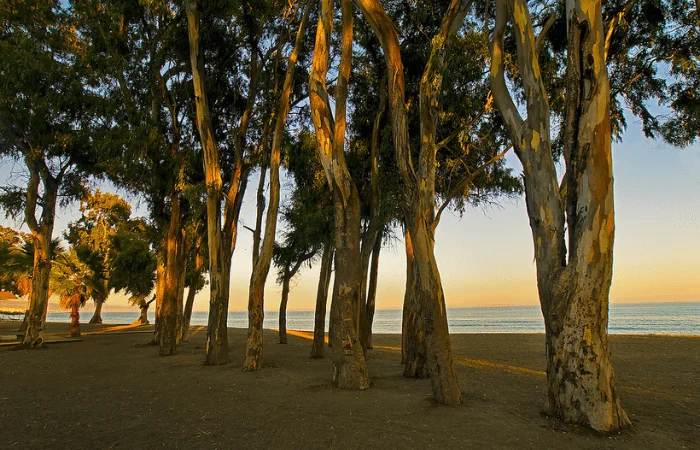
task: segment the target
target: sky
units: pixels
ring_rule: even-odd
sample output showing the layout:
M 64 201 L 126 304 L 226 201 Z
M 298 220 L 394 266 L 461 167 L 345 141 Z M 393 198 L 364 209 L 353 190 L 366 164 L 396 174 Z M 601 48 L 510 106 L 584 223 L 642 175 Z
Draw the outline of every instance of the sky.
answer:
M 682 150 L 642 136 L 638 122 L 629 116 L 629 126 L 622 143 L 613 144 L 616 232 L 613 282 L 610 297 L 612 303 L 700 301 L 700 143 Z M 538 305 L 532 240 L 523 198 L 502 200 L 499 206 L 469 210 L 461 217 L 446 210 L 437 231 L 435 251 L 448 307 Z M 398 309 L 402 307 L 405 279 L 405 252 L 400 230 L 396 230 L 397 238 L 386 246 L 381 252 L 377 301 L 377 309 Z M 242 226 L 232 264 L 230 311 L 246 311 L 249 279 L 252 267 L 252 234 Z M 293 281 L 288 310 L 314 310 L 320 261 L 310 268 L 305 266 Z M 281 292 L 273 267 L 269 276 L 265 294 L 265 311 L 277 311 Z M 241 216 L 241 225 L 254 226 L 256 175 L 245 198 Z M 54 235 L 60 237 L 67 223 L 79 217 L 78 205 L 73 205 L 58 211 Z M 0 165 L 0 183 L 21 182 L 17 174 L 19 166 L 4 160 Z M 128 306 L 125 296 L 117 294 L 110 297 L 103 311 L 120 310 Z M 196 296 L 195 311 L 206 311 L 208 307 L 208 286 Z M 513 153 L 507 155 L 507 164 L 520 174 L 522 169 Z M 23 224 L 2 217 L 0 224 L 17 228 Z M 282 176 L 283 196 L 291 187 L 291 180 Z M 134 202 L 134 214 L 146 215 L 144 207 Z

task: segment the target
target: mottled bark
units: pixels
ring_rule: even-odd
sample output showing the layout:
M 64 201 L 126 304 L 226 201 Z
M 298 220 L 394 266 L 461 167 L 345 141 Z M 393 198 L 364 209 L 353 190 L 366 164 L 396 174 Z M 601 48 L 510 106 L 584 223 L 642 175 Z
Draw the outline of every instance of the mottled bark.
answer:
M 416 301 L 414 294 L 415 288 L 415 281 L 412 275 L 414 260 L 413 248 L 409 231 L 404 229 L 407 268 L 405 292 L 404 298 L 402 328 L 402 362 L 404 365 L 404 377 L 415 378 L 428 378 L 429 374 L 426 362 L 425 332 L 419 306 Z
M 351 66 L 353 33 L 352 28 L 352 4 L 350 0 L 342 0 L 342 47 L 335 98 L 336 102 L 335 117 L 331 114 L 326 84 L 333 13 L 333 0 L 321 0 L 321 4 L 309 84 L 311 112 L 319 148 L 319 153 L 333 198 L 335 221 L 335 279 L 331 309 L 331 321 L 334 325 L 330 333 L 333 361 L 333 386 L 350 389 L 365 389 L 369 387 L 369 378 L 364 353 L 358 336 L 357 309 L 360 299 L 361 278 L 360 239 L 360 205 L 358 191 L 349 173 L 345 159 L 344 147 L 345 141 L 347 88 Z
M 311 358 L 323 358 L 324 354 L 325 336 L 325 323 L 327 299 L 331 275 L 334 251 L 334 247 L 333 243 L 325 243 L 322 256 L 317 293 L 314 321 L 314 334 L 311 353 Z
M 371 349 L 372 347 L 371 339 L 372 335 L 372 329 L 375 310 L 378 279 L 379 256 L 381 251 L 382 243 L 381 232 L 375 241 L 372 253 L 369 277 L 369 283 L 366 301 L 361 329 L 361 338 L 364 348 Z
M 95 306 L 95 310 L 93 315 L 89 322 L 91 324 L 102 324 L 103 322 L 101 315 L 102 308 L 105 300 L 96 298 L 94 300 Z
M 441 83 L 440 71 L 443 65 L 445 42 L 459 27 L 470 2 L 456 0 L 452 1 L 444 18 L 439 32 L 432 41 L 430 57 L 421 81 L 421 148 L 417 172 L 412 160 L 409 142 L 405 99 L 403 67 L 399 42 L 395 26 L 377 0 L 357 0 L 362 12 L 372 27 L 382 46 L 389 76 L 389 102 L 396 157 L 406 196 L 404 204 L 404 222 L 410 234 L 414 257 L 412 265 L 412 298 L 422 319 L 425 336 L 427 362 L 434 398 L 440 403 L 455 406 L 461 404 L 461 392 L 454 367 L 447 323 L 445 300 L 434 252 L 434 238 L 433 234 L 436 156 L 435 131 L 437 116 L 438 95 Z
M 270 159 L 270 198 L 266 217 L 265 232 L 260 253 L 253 269 L 249 289 L 249 300 L 248 311 L 249 315 L 248 334 L 246 349 L 246 358 L 243 368 L 246 372 L 261 369 L 263 344 L 263 335 L 262 331 L 264 315 L 264 288 L 271 264 L 278 216 L 280 193 L 279 169 L 281 153 L 281 146 L 287 118 L 290 108 L 290 97 L 293 87 L 295 66 L 303 43 L 303 39 L 311 8 L 311 1 L 305 7 L 297 33 L 294 47 L 289 58 L 278 109 L 277 120 L 273 137 Z
M 611 281 L 614 232 L 614 210 L 612 178 L 610 111 L 610 91 L 605 62 L 605 43 L 600 0 L 571 0 L 567 1 L 568 48 L 566 114 L 564 124 L 564 154 L 566 173 L 562 188 L 558 185 L 551 149 L 549 127 L 549 107 L 536 56 L 533 27 L 525 0 L 499 0 L 492 46 L 492 84 L 497 105 L 505 120 L 517 154 L 523 164 L 527 207 L 534 241 L 539 295 L 545 321 L 547 353 L 548 411 L 566 421 L 590 426 L 599 431 L 616 430 L 630 423 L 619 401 L 607 340 L 608 302 Z M 522 119 L 505 85 L 502 49 L 504 34 L 508 20 L 513 21 L 522 81 L 527 93 L 527 119 Z M 564 234 L 569 231 L 568 258 Z

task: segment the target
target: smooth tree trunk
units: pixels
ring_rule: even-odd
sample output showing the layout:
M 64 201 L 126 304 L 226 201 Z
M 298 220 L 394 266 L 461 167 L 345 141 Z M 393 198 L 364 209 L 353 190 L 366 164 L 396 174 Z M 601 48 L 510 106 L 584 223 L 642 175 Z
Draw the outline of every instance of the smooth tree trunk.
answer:
M 359 318 L 361 342 L 364 348 L 368 348 L 369 344 L 366 340 L 371 332 L 367 332 L 366 325 L 371 319 L 366 316 L 370 309 L 368 305 L 367 281 L 371 255 L 376 246 L 376 242 L 381 240 L 380 205 L 381 198 L 379 188 L 379 154 L 381 122 L 386 109 L 387 102 L 386 77 L 383 77 L 380 87 L 380 100 L 379 109 L 375 117 L 371 139 L 370 154 L 370 214 L 368 227 L 362 242 L 361 252 L 362 270 L 363 275 L 361 289 L 360 314 Z M 372 305 L 372 315 L 374 310 Z
M 372 349 L 372 341 L 371 343 L 373 322 L 375 311 L 378 280 L 379 257 L 381 250 L 382 240 L 381 233 L 375 241 L 371 259 L 367 297 L 361 330 L 361 339 L 366 349 Z
M 166 240 L 166 262 L 164 294 L 161 310 L 159 344 L 159 356 L 167 356 L 176 354 L 178 313 L 178 290 L 180 278 L 181 229 L 180 216 L 180 195 L 176 192 L 170 195 L 171 202 L 170 222 Z
M 222 229 L 221 203 L 222 199 L 222 181 L 219 152 L 214 136 L 211 114 L 206 93 L 203 52 L 200 48 L 199 33 L 200 16 L 198 0 L 185 0 L 185 6 L 188 23 L 188 36 L 190 51 L 190 59 L 195 97 L 196 117 L 202 148 L 207 196 L 207 229 L 210 269 L 210 296 L 205 365 L 226 364 L 229 360 L 229 352 L 227 328 L 231 256 L 235 242 L 235 232 L 237 201 L 237 192 L 233 189 L 240 189 L 242 168 L 237 163 L 232 176 L 232 184 L 227 197 L 227 206 L 224 212 L 226 218 L 225 228 Z
M 432 40 L 430 56 L 421 80 L 420 105 L 421 129 L 421 146 L 417 172 L 413 164 L 409 142 L 401 51 L 395 26 L 382 7 L 378 0 L 357 0 L 362 12 L 372 27 L 382 46 L 389 76 L 389 102 L 396 156 L 405 191 L 404 222 L 410 234 L 414 257 L 412 265 L 412 298 L 422 320 L 425 334 L 426 358 L 433 394 L 437 402 L 456 407 L 461 403 L 461 393 L 454 365 L 447 321 L 444 294 L 434 252 L 434 208 L 436 159 L 435 130 L 438 113 L 438 95 L 442 81 L 441 72 L 444 63 L 445 41 L 456 32 L 469 6 L 469 1 L 452 0 L 438 33 Z
M 30 175 L 26 196 L 25 211 L 25 220 L 31 232 L 34 248 L 31 288 L 29 296 L 29 306 L 27 314 L 27 327 L 20 347 L 27 348 L 33 348 L 43 346 L 43 331 L 48 307 L 49 283 L 52 257 L 51 240 L 54 226 L 56 203 L 59 189 L 66 168 L 62 168 L 56 177 L 52 176 L 40 152 L 34 150 L 32 155 L 24 155 Z M 42 205 L 41 220 L 36 219 L 36 208 L 40 201 Z M 43 194 L 40 200 L 39 187 L 43 183 Z
M 259 255 L 252 272 L 249 289 L 249 300 L 248 311 L 249 315 L 248 334 L 246 349 L 246 357 L 243 368 L 246 372 L 261 369 L 263 344 L 264 294 L 265 285 L 271 264 L 276 230 L 280 196 L 279 168 L 281 155 L 281 147 L 285 129 L 286 121 L 290 108 L 290 98 L 294 81 L 294 71 L 298 57 L 302 47 L 305 30 L 311 10 L 311 1 L 305 7 L 297 33 L 294 47 L 289 58 L 278 109 L 277 119 L 273 136 L 269 167 L 270 177 L 270 198 L 266 216 L 265 230 Z
M 314 321 L 314 331 L 311 354 L 311 358 L 324 358 L 325 334 L 325 323 L 327 300 L 332 269 L 334 250 L 333 243 L 325 243 L 322 256 L 317 293 Z
M 69 336 L 72 338 L 79 337 L 81 336 L 80 327 L 80 311 L 79 313 L 80 306 L 80 302 L 76 300 L 71 302 L 71 312 L 70 317 L 71 321 L 70 328 L 70 332 Z
M 282 292 L 279 311 L 279 332 L 278 330 L 280 344 L 287 344 L 286 321 L 287 309 L 290 286 L 291 279 L 296 275 L 304 262 L 314 255 L 311 253 L 305 256 L 301 256 L 292 268 L 286 267 L 283 275 Z
M 178 257 L 178 269 L 177 300 L 177 315 L 176 338 L 176 344 L 180 345 L 182 341 L 184 321 L 184 301 L 185 281 L 187 265 L 187 256 L 189 249 L 188 250 L 186 230 L 183 229 L 181 233 Z
M 94 300 L 95 306 L 95 310 L 93 315 L 89 322 L 91 324 L 102 324 L 103 322 L 101 315 L 102 309 L 104 302 L 104 300 L 100 299 L 96 299 Z
M 357 306 L 360 300 L 362 275 L 360 251 L 360 226 L 361 216 L 359 194 L 350 174 L 345 159 L 345 139 L 347 88 L 351 68 L 353 33 L 351 0 L 342 0 L 342 39 L 341 54 L 335 98 L 336 102 L 335 117 L 331 114 L 326 84 L 333 15 L 333 0 L 321 0 L 321 4 L 309 84 L 311 114 L 318 143 L 319 154 L 333 198 L 335 221 L 335 278 L 331 308 L 331 321 L 334 325 L 330 333 L 333 361 L 333 385 L 340 388 L 353 389 L 368 389 L 370 384 L 364 353 L 359 337 Z
M 191 318 L 192 316 L 194 302 L 200 277 L 204 268 L 204 256 L 201 249 L 205 234 L 199 233 L 197 239 L 195 246 L 195 265 L 189 281 L 189 286 L 187 298 L 184 308 L 182 322 L 182 342 L 188 342 L 189 338 Z
M 598 431 L 614 431 L 630 423 L 619 399 L 607 338 L 609 288 L 611 284 L 614 231 L 614 214 L 610 114 L 610 91 L 605 60 L 605 44 L 601 1 L 567 0 L 568 48 L 566 111 L 564 125 L 564 156 L 566 171 L 563 183 L 559 186 L 551 150 L 549 123 L 550 110 L 536 55 L 533 26 L 525 0 L 499 0 L 497 4 L 496 26 L 491 44 L 492 60 L 491 76 L 494 98 L 503 117 L 517 154 L 523 165 L 527 208 L 534 241 L 539 296 L 545 322 L 547 359 L 548 412 L 568 422 L 586 425 Z M 503 49 L 504 34 L 509 20 L 513 23 L 523 87 L 532 94 L 527 98 L 527 119 L 521 117 L 505 83 Z M 569 241 L 567 259 L 566 234 Z
M 290 288 L 290 276 L 286 272 L 283 279 L 282 287 L 282 291 L 280 304 L 279 311 L 279 330 L 278 328 L 279 342 L 281 344 L 287 344 L 286 321 L 286 316 L 289 292 Z

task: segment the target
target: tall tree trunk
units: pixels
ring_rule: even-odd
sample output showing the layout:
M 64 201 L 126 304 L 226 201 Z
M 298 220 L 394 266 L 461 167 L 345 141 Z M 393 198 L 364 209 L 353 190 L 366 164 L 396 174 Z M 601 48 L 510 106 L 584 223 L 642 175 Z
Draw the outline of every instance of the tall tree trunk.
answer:
M 372 253 L 369 278 L 369 285 L 366 302 L 361 331 L 361 339 L 366 349 L 371 349 L 372 345 L 371 341 L 373 321 L 375 312 L 376 296 L 378 280 L 379 254 L 380 255 L 382 244 L 381 232 L 375 241 Z
M 179 193 L 175 192 L 170 196 L 171 200 L 170 223 L 166 240 L 166 263 L 164 296 L 161 308 L 160 338 L 159 343 L 160 347 L 159 352 L 160 357 L 176 354 L 178 311 L 178 291 L 180 276 L 179 266 L 181 247 L 180 199 Z
M 525 0 L 499 0 L 497 4 L 496 26 L 492 43 L 492 84 L 496 103 L 503 116 L 518 156 L 523 164 L 527 207 L 534 241 L 539 295 L 545 321 L 547 354 L 548 406 L 550 413 L 570 422 L 588 425 L 599 431 L 616 430 L 630 423 L 618 396 L 607 339 L 608 299 L 612 273 L 612 257 L 614 234 L 614 209 L 612 179 L 610 113 L 610 95 L 605 56 L 601 1 L 571 0 L 567 2 L 568 55 L 564 153 L 566 169 L 563 185 L 558 186 L 549 137 L 549 107 L 536 56 L 533 26 Z M 502 52 L 504 35 L 508 20 L 513 21 L 523 85 L 528 92 L 527 118 L 523 120 L 512 99 L 505 83 Z M 567 231 L 569 236 L 568 259 L 565 238 Z
M 289 270 L 286 267 L 285 270 L 282 286 L 282 291 L 280 304 L 279 311 L 279 332 L 278 330 L 280 344 L 287 344 L 286 321 L 286 317 L 291 275 Z
M 157 251 L 156 256 L 157 264 L 156 269 L 155 292 L 155 300 L 156 304 L 155 313 L 155 322 L 153 338 L 151 343 L 154 345 L 159 345 L 160 341 L 160 328 L 162 323 L 161 318 L 163 300 L 165 295 L 166 262 L 166 250 L 165 245 L 161 245 L 161 248 Z
M 249 316 L 248 337 L 246 349 L 246 358 L 243 369 L 247 371 L 257 370 L 261 367 L 263 338 L 262 330 L 264 315 L 264 289 L 271 262 L 274 244 L 279 206 L 280 187 L 279 170 L 281 147 L 286 121 L 290 108 L 290 97 L 293 87 L 295 66 L 302 46 L 306 26 L 311 9 L 311 2 L 307 2 L 297 33 L 294 47 L 289 58 L 278 109 L 278 114 L 273 137 L 270 161 L 270 200 L 266 216 L 265 231 L 261 250 L 252 272 L 249 290 L 249 304 L 248 308 Z
M 259 257 L 263 218 L 265 209 L 265 199 L 264 190 L 267 171 L 267 166 L 261 163 L 259 180 L 256 197 L 257 201 L 255 228 L 253 232 L 253 253 L 252 255 L 254 268 Z
M 89 322 L 91 324 L 102 324 L 103 322 L 101 315 L 102 309 L 104 302 L 104 300 L 95 298 L 94 300 L 95 306 L 95 310 L 93 315 Z
M 189 338 L 190 327 L 194 301 L 197 292 L 197 288 L 204 264 L 204 256 L 201 252 L 201 247 L 203 243 L 204 234 L 199 234 L 195 246 L 195 265 L 189 283 L 188 294 L 184 309 L 182 323 L 182 342 L 188 342 Z
M 71 320 L 70 331 L 70 338 L 81 337 L 80 326 L 80 314 L 79 310 L 80 306 L 80 302 L 77 300 L 73 300 L 71 303 L 71 312 L 70 316 Z
M 30 173 L 25 206 L 25 220 L 31 232 L 34 248 L 32 278 L 27 319 L 27 325 L 21 347 L 28 348 L 34 348 L 43 345 L 43 331 L 48 307 L 49 287 L 49 280 L 52 260 L 51 241 L 54 226 L 55 212 L 58 191 L 64 171 L 62 170 L 57 177 L 53 177 L 39 152 L 35 151 L 35 155 L 24 155 Z M 39 201 L 39 183 L 43 181 L 43 188 L 41 220 L 37 222 L 36 215 L 36 207 Z
M 402 363 L 405 365 L 404 370 L 404 377 L 415 378 L 428 378 L 429 374 L 426 360 L 425 333 L 419 307 L 415 299 L 414 293 L 415 289 L 413 274 L 414 254 L 410 233 L 406 227 L 404 233 L 405 237 L 406 257 L 407 264 L 406 283 L 403 309 L 402 332 Z
M 326 307 L 333 260 L 334 248 L 333 244 L 329 242 L 325 244 L 322 256 L 316 302 L 314 328 L 314 335 L 311 353 L 311 358 L 323 358 L 324 354 L 325 336 L 325 327 Z
M 335 322 L 330 337 L 333 359 L 333 385 L 340 388 L 365 389 L 369 388 L 369 378 L 363 349 L 359 340 L 357 306 L 360 300 L 360 291 L 362 275 L 360 253 L 360 205 L 358 191 L 350 175 L 345 159 L 345 138 L 347 87 L 351 67 L 353 34 L 352 27 L 352 0 L 342 0 L 342 47 L 335 98 L 336 102 L 335 121 L 330 109 L 326 84 L 333 13 L 333 0 L 321 0 L 321 10 L 318 24 L 309 86 L 312 117 L 319 147 L 319 153 L 333 196 L 335 223 L 335 266 L 336 270 L 331 309 L 331 323 Z
M 443 20 L 439 34 L 433 39 L 430 57 L 421 81 L 421 149 L 418 168 L 415 172 L 410 151 L 405 101 L 403 65 L 395 26 L 377 0 L 358 0 L 358 4 L 381 43 L 385 56 L 389 78 L 389 100 L 395 149 L 399 168 L 406 191 L 404 208 L 405 224 L 409 231 L 414 254 L 412 276 L 414 280 L 412 297 L 418 308 L 423 320 L 428 368 L 434 397 L 440 403 L 455 406 L 461 404 L 461 392 L 454 367 L 447 322 L 445 300 L 434 252 L 434 214 L 436 151 L 434 131 L 437 114 L 438 96 L 441 80 L 440 70 L 443 64 L 444 42 L 459 27 L 470 2 L 462 0 L 453 0 Z
M 187 259 L 189 248 L 186 230 L 183 228 L 180 234 L 180 238 L 178 256 L 178 269 L 177 302 L 177 316 L 176 345 L 182 344 L 184 309 L 184 302 L 185 280 L 187 265 Z
M 197 0 L 186 0 L 185 5 L 188 23 L 188 35 L 190 50 L 190 58 L 195 96 L 197 125 L 203 150 L 205 179 L 207 190 L 207 232 L 209 248 L 210 274 L 210 303 L 207 333 L 206 355 L 205 364 L 210 365 L 226 364 L 229 360 L 227 326 L 229 296 L 230 268 L 232 245 L 235 240 L 232 236 L 226 236 L 222 229 L 221 205 L 222 193 L 222 180 L 220 166 L 219 153 L 214 136 L 210 111 L 206 92 L 204 66 L 204 56 L 199 44 L 199 24 L 200 20 Z M 236 186 L 236 177 L 241 177 L 238 166 L 231 190 Z M 235 194 L 232 201 L 235 205 Z
M 368 228 L 362 241 L 361 254 L 363 276 L 361 286 L 360 317 L 360 337 L 363 348 L 368 348 L 369 344 L 366 340 L 372 331 L 363 330 L 363 326 L 373 319 L 367 318 L 368 308 L 367 279 L 371 253 L 376 246 L 376 242 L 380 239 L 381 228 L 380 219 L 380 212 L 379 171 L 379 157 L 380 133 L 382 118 L 386 109 L 387 100 L 386 85 L 386 75 L 382 80 L 380 87 L 380 102 L 378 111 L 374 121 L 371 141 L 370 182 L 371 186 L 370 207 L 370 215 Z

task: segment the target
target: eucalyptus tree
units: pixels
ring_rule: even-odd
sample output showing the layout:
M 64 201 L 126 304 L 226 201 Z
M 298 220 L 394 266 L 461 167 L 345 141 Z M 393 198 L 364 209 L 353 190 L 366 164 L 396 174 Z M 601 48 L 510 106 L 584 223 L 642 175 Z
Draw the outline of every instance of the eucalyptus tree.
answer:
M 191 118 L 193 114 L 187 66 L 187 45 L 183 10 L 168 1 L 141 3 L 118 0 L 103 2 L 89 1 L 76 2 L 75 9 L 81 33 L 90 39 L 86 58 L 102 82 L 100 92 L 108 103 L 100 143 L 109 162 L 107 174 L 114 183 L 144 198 L 149 208 L 152 220 L 161 237 L 156 246 L 158 261 L 156 283 L 156 331 L 153 337 L 161 355 L 170 355 L 176 352 L 179 319 L 178 304 L 184 288 L 181 275 L 184 265 L 186 239 L 184 233 L 188 219 L 193 216 L 191 191 L 195 191 L 199 173 L 191 168 L 198 162 L 194 152 L 194 128 Z
M 474 46 L 474 40 L 471 24 L 463 25 L 471 6 L 469 1 L 442 2 L 435 8 L 418 8 L 415 12 L 395 5 L 396 17 L 392 19 L 377 0 L 358 0 L 358 4 L 381 44 L 388 76 L 389 109 L 397 164 L 401 178 L 403 217 L 407 247 L 408 277 L 404 311 L 404 329 L 409 333 L 404 339 L 405 376 L 419 376 L 429 373 L 435 398 L 442 403 L 456 405 L 461 402 L 461 394 L 454 369 L 445 312 L 445 301 L 434 251 L 434 234 L 444 207 L 435 210 L 436 195 L 443 197 L 445 205 L 472 194 L 477 177 L 488 170 L 490 175 L 500 170 L 499 178 L 513 178 L 497 164 L 508 149 L 499 145 L 496 134 L 487 134 L 479 147 L 468 145 L 476 134 L 473 125 L 483 123 L 481 110 L 488 108 L 488 89 L 484 89 L 478 63 L 461 60 L 460 64 L 450 65 L 455 56 L 454 48 Z M 400 43 L 395 21 L 409 28 L 411 23 L 419 23 L 420 27 L 412 33 L 406 31 L 404 41 Z M 465 90 L 460 97 L 443 95 L 443 91 L 457 91 L 461 84 Z M 517 188 L 517 183 L 507 180 L 505 192 Z M 418 98 L 418 105 L 406 102 L 408 98 Z M 443 104 L 450 100 L 456 101 L 448 107 Z M 462 82 L 444 82 L 461 78 Z M 420 42 L 427 35 L 430 42 Z M 449 180 L 440 186 L 439 180 Z M 497 191 L 502 189 L 492 182 Z
M 329 195 L 325 172 L 318 155 L 318 144 L 312 131 L 302 126 L 295 135 L 286 157 L 286 171 L 294 179 L 294 186 L 287 204 L 282 208 L 282 216 L 286 229 L 283 239 L 286 247 L 293 248 L 291 259 L 295 259 L 300 255 L 306 255 L 314 251 L 321 256 L 321 261 L 314 317 L 314 335 L 311 354 L 311 358 L 322 358 L 324 354 L 325 338 L 325 322 L 329 287 L 333 262 L 334 248 L 333 230 L 334 226 L 333 202 Z
M 0 71 L 3 75 L 0 81 L 0 151 L 2 155 L 22 162 L 28 176 L 26 186 L 4 186 L 0 203 L 7 213 L 16 217 L 22 216 L 31 233 L 34 251 L 32 281 L 29 305 L 28 324 L 22 345 L 30 349 L 43 343 L 42 333 L 48 302 L 49 279 L 52 257 L 51 244 L 57 203 L 66 204 L 83 192 L 86 173 L 100 171 L 90 137 L 96 125 L 95 119 L 101 103 L 94 93 L 96 82 L 91 72 L 85 68 L 83 57 L 86 43 L 72 22 L 73 16 L 64 4 L 47 0 L 27 0 L 2 4 L 0 8 L 0 24 L 2 39 L 0 50 Z
M 527 208 L 534 242 L 538 289 L 545 322 L 547 349 L 548 412 L 570 422 L 584 424 L 600 431 L 613 431 L 631 423 L 619 400 L 607 336 L 609 294 L 613 265 L 614 219 L 612 139 L 624 130 L 623 101 L 642 120 L 643 130 L 649 136 L 659 133 L 673 143 L 687 145 L 698 137 L 696 100 L 698 48 L 691 36 L 698 36 L 697 6 L 688 1 L 660 3 L 630 0 L 624 3 L 613 2 L 605 7 L 598 1 L 574 0 L 567 2 L 565 11 L 553 11 L 535 36 L 533 13 L 539 6 L 522 0 L 497 0 L 495 7 L 495 22 L 491 45 L 491 80 L 495 99 L 523 168 Z M 506 82 L 506 72 L 515 72 L 508 66 L 505 39 L 510 23 L 513 31 L 519 83 L 515 86 L 524 92 L 523 117 Z M 670 109 L 668 122 L 650 112 L 648 103 L 655 100 Z M 566 171 L 560 183 L 554 164 L 561 153 Z M 668 65 L 673 76 L 665 80 L 660 75 Z M 552 138 L 551 120 L 559 126 L 559 132 Z
M 327 83 L 332 25 L 334 9 L 332 0 L 321 0 L 309 86 L 311 115 L 318 143 L 318 151 L 333 200 L 335 224 L 334 230 L 335 248 L 335 278 L 331 308 L 331 322 L 336 324 L 329 332 L 333 359 L 333 385 L 340 388 L 369 389 L 369 377 L 364 352 L 359 339 L 358 316 L 362 275 L 360 253 L 360 231 L 361 217 L 359 193 L 348 168 L 345 155 L 346 108 L 348 86 L 351 69 L 353 45 L 353 13 L 351 0 L 341 0 L 342 9 L 340 60 L 335 88 L 335 115 L 331 113 Z

